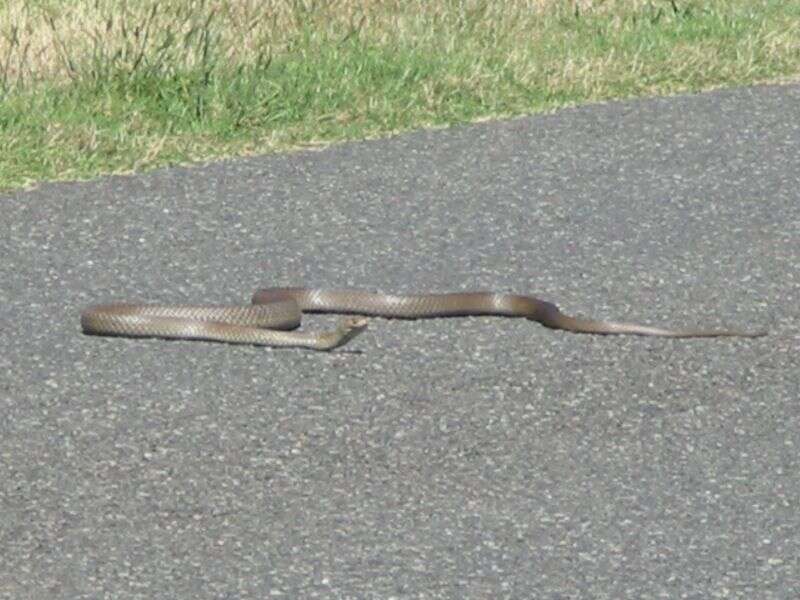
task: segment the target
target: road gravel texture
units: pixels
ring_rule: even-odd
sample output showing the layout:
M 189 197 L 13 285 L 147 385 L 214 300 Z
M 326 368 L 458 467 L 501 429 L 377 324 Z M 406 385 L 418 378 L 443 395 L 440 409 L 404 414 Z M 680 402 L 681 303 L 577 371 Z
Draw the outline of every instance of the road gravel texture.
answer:
M 406 134 L 389 139 L 75 183 L 58 183 L 0 196 L 0 598 L 67 598 L 594 598 L 797 598 L 800 575 L 800 86 L 789 84 L 587 106 L 548 115 Z M 766 338 L 690 340 L 579 335 L 553 331 L 523 319 L 471 318 L 412 322 L 371 319 L 369 330 L 347 347 L 331 353 L 194 342 L 91 337 L 80 334 L 79 313 L 88 304 L 110 301 L 242 303 L 262 285 L 352 286 L 398 292 L 485 289 L 535 293 L 573 314 L 678 326 L 745 326 L 770 330 Z M 337 317 L 310 316 L 303 327 L 328 327 Z

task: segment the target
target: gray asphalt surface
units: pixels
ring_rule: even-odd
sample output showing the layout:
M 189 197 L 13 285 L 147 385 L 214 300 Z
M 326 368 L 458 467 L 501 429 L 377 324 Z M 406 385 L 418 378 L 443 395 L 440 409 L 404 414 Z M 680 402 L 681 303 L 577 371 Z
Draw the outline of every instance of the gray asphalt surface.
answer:
M 78 183 L 55 184 L 0 197 L 0 246 L 0 595 L 5 598 L 797 598 L 800 579 L 800 89 L 796 84 L 592 106 L 537 117 L 426 132 L 281 156 L 261 157 Z M 116 300 L 242 303 L 260 286 L 294 284 L 398 291 L 492 289 L 539 294 L 569 313 L 658 324 L 767 327 L 772 335 L 758 340 L 682 340 L 578 335 L 553 331 L 523 320 L 479 318 L 411 322 L 376 320 L 350 347 L 331 353 L 182 342 L 85 337 L 79 331 L 78 312 L 88 304 Z M 337 318 L 312 315 L 307 327 L 326 327 Z

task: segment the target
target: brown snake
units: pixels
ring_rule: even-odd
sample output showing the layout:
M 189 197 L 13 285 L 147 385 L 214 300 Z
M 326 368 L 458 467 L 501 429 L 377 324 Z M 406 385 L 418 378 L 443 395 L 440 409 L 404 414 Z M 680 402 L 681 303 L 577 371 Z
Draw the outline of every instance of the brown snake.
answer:
M 754 332 L 702 329 L 667 329 L 635 324 L 578 318 L 565 315 L 553 304 L 531 296 L 489 292 L 468 292 L 441 294 L 393 295 L 353 290 L 327 290 L 303 288 L 269 288 L 258 290 L 253 297 L 251 306 L 199 306 L 177 305 L 113 304 L 90 307 L 81 314 L 82 329 L 86 334 L 209 340 L 233 343 L 278 346 L 295 346 L 327 351 L 347 343 L 366 328 L 367 320 L 362 315 L 409 319 L 462 316 L 500 316 L 525 318 L 536 321 L 549 328 L 581 333 L 606 334 L 623 334 L 685 338 L 716 337 L 756 337 L 767 335 L 765 331 Z M 285 331 L 299 326 L 302 312 L 317 313 L 341 313 L 362 316 L 343 319 L 333 332 L 303 332 Z

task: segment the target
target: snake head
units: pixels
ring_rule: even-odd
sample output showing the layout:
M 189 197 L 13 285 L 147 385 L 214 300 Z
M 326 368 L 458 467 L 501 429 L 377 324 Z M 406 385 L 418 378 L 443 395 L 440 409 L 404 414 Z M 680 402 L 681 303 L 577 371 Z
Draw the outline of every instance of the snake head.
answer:
M 332 345 L 328 349 L 332 349 L 344 345 L 364 331 L 368 325 L 368 319 L 362 316 L 346 317 L 340 321 L 336 329 L 336 335 Z

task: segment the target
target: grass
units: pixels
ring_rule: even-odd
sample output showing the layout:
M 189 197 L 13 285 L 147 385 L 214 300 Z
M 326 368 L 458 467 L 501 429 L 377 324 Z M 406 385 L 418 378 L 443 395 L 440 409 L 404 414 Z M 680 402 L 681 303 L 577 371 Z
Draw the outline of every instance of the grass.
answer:
M 614 98 L 668 94 L 796 77 L 800 71 L 800 3 L 777 0 L 456 0 L 127 0 L 8 0 L 0 5 L 0 133 L 4 146 L 0 161 L 0 189 L 12 189 L 43 180 L 79 179 L 226 156 L 269 152 L 342 140 L 383 136 L 405 130 L 544 111 L 567 105 Z

